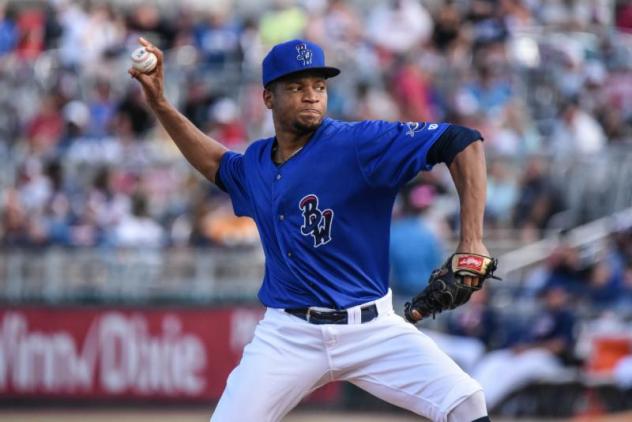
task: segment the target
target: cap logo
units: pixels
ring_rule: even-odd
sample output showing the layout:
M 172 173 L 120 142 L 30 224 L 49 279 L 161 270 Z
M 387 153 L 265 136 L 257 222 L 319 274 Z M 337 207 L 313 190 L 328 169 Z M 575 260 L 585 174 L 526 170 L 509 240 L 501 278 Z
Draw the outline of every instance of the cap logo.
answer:
M 295 46 L 298 53 L 297 57 L 297 61 L 301 62 L 302 65 L 305 66 L 311 65 L 312 61 L 312 53 L 311 49 L 308 49 L 307 45 L 304 43 L 302 43 Z

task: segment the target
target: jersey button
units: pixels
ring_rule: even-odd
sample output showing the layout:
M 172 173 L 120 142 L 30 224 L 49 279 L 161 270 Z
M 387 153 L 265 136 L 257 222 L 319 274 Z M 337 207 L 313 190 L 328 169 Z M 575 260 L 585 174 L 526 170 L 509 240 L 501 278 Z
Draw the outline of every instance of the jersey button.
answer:
M 279 216 L 279 220 L 283 221 L 285 218 L 286 217 L 282 214 L 280 215 Z
M 290 252 L 288 252 L 287 255 L 288 257 L 292 257 L 292 253 Z
M 282 174 L 277 174 L 276 176 L 276 180 L 280 180 L 282 176 L 280 175 Z

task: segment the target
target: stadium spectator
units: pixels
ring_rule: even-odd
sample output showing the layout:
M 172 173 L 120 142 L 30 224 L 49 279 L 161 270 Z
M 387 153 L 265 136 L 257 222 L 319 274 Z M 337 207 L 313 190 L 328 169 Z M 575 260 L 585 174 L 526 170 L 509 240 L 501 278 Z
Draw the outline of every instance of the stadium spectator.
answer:
M 63 245 L 66 246 L 70 244 L 71 201 L 66 192 L 64 179 L 63 168 L 58 161 L 52 161 L 47 166 L 45 173 L 50 181 L 51 186 L 51 190 L 41 214 L 41 218 L 46 231 L 46 239 L 49 244 Z
M 13 10 L 3 3 L 0 6 L 0 56 L 7 54 L 14 50 L 18 40 L 18 30 L 14 18 Z
M 522 231 L 522 236 L 526 239 L 535 239 L 539 238 L 542 231 L 547 228 L 548 222 L 555 213 L 562 211 L 564 206 L 562 202 L 563 198 L 551 184 L 546 171 L 546 162 L 542 157 L 534 156 L 527 163 L 520 184 L 518 198 L 514 206 L 513 219 L 513 225 Z
M 600 151 L 605 145 L 606 141 L 606 137 L 602 127 L 596 119 L 582 109 L 577 99 L 575 98 L 569 100 L 562 106 L 561 117 L 558 121 L 552 136 L 554 141 L 553 148 L 556 155 L 589 154 L 594 154 Z
M 356 85 L 355 99 L 354 103 L 349 104 L 349 110 L 345 113 L 350 115 L 351 120 L 375 120 L 379 119 L 396 120 L 399 114 L 399 107 L 389 93 L 380 87 L 375 87 L 363 82 L 361 82 Z
M 176 34 L 176 28 L 173 21 L 165 17 L 157 4 L 149 2 L 143 2 L 129 9 L 126 18 L 126 26 L 128 34 L 143 34 L 143 36 L 161 48 L 167 48 L 173 45 Z
M 443 52 L 446 52 L 457 40 L 461 36 L 460 33 L 462 29 L 462 22 L 463 18 L 459 9 L 454 1 L 447 1 L 444 7 L 439 8 L 439 9 L 435 16 L 435 20 L 434 29 L 432 37 L 433 43 L 437 48 Z
M 616 25 L 618 29 L 628 32 L 632 32 L 632 4 L 624 1 L 620 1 L 622 2 L 617 2 L 615 11 L 616 17 Z
M 123 247 L 141 247 L 156 248 L 162 246 L 164 242 L 164 229 L 155 221 L 149 217 L 147 199 L 145 195 L 141 193 L 136 193 L 132 198 L 131 213 L 122 217 L 115 229 L 115 245 Z
M 543 309 L 532 319 L 524 332 L 524 337 L 510 348 L 491 352 L 483 358 L 473 371 L 474 378 L 478 380 L 485 390 L 488 406 L 491 410 L 497 406 L 512 392 L 532 382 L 542 378 L 553 379 L 564 371 L 564 363 L 572 361 L 575 342 L 574 333 L 575 317 L 569 306 L 569 296 L 562 286 L 550 284 L 541 293 Z
M 443 245 L 438 235 L 428 223 L 424 216 L 425 211 L 431 206 L 435 195 L 433 187 L 428 185 L 414 185 L 410 190 L 402 195 L 401 215 L 392 223 L 390 243 L 390 257 L 392 276 L 391 283 L 395 297 L 409 298 L 419 292 L 424 287 L 431 272 L 440 265 L 443 258 Z
M 488 191 L 485 217 L 490 225 L 498 227 L 509 227 L 513 205 L 515 204 L 518 193 L 518 187 L 515 178 L 507 164 L 501 159 L 490 162 L 489 167 L 487 193 Z
M 472 300 L 465 305 L 462 310 L 453 314 L 449 314 L 447 326 L 447 333 L 452 335 L 473 338 L 479 340 L 484 346 L 485 350 L 492 350 L 497 348 L 504 342 L 501 322 L 496 311 L 490 307 L 490 289 L 488 286 L 483 288 L 480 292 L 472 296 Z M 478 359 L 472 362 L 478 362 Z M 472 364 L 469 368 L 473 368 Z
M 384 51 L 382 53 L 399 55 L 409 52 L 425 44 L 432 35 L 433 23 L 431 16 L 421 2 L 410 0 L 393 0 L 386 2 L 381 2 L 371 10 L 368 20 L 366 33 L 371 41 Z
M 308 21 L 307 27 L 305 31 L 308 38 L 316 42 L 320 45 L 324 45 L 333 54 L 328 54 L 328 57 L 332 56 L 332 60 L 339 61 L 339 55 L 345 55 L 345 51 L 356 48 L 362 40 L 362 23 L 358 11 L 343 0 L 329 0 L 326 5 L 325 10 Z
M 17 24 L 19 36 L 16 48 L 16 54 L 21 58 L 27 60 L 34 60 L 43 52 L 45 45 L 45 15 L 43 10 L 37 7 L 28 7 L 23 9 L 17 18 Z
M 423 332 L 430 337 L 452 358 L 467 372 L 471 375 L 487 351 L 497 348 L 502 340 L 502 333 L 497 314 L 489 305 L 489 288 L 485 287 L 471 298 L 469 302 L 456 310 L 445 314 L 443 318 L 447 320 L 445 329 L 441 331 L 424 329 Z
M 29 247 L 32 243 L 29 238 L 29 232 L 30 230 L 26 212 L 20 200 L 20 196 L 17 190 L 11 188 L 4 191 L 2 207 L 2 246 L 11 248 L 24 247 Z
M 248 141 L 271 134 L 271 118 L 260 105 L 259 68 L 261 57 L 271 43 L 306 34 L 328 46 L 328 55 L 345 71 L 341 80 L 329 85 L 331 117 L 413 121 L 441 119 L 479 128 L 485 136 L 487 152 L 515 168 L 518 189 L 497 165 L 490 166 L 488 223 L 520 230 L 524 239 L 537 239 L 551 227 L 551 217 L 563 209 L 566 192 L 557 191 L 545 163 L 571 153 L 598 154 L 609 142 L 624 145 L 632 141 L 632 58 L 616 31 L 595 31 L 591 39 L 569 35 L 576 28 L 611 25 L 602 6 L 544 2 L 471 0 L 425 3 L 409 0 L 387 2 L 370 9 L 361 4 L 333 0 L 301 6 L 287 0 L 269 1 L 263 15 L 218 7 L 198 13 L 177 5 L 166 7 L 156 4 L 117 5 L 68 1 L 47 3 L 8 2 L 0 14 L 0 153 L 9 163 L 0 170 L 0 184 L 20 179 L 18 188 L 29 200 L 49 182 L 45 173 L 37 183 L 23 180 L 26 161 L 36 161 L 42 169 L 51 160 L 58 162 L 66 174 L 77 175 L 83 162 L 110 165 L 113 173 L 135 166 L 147 175 L 167 163 L 177 185 L 169 190 L 147 192 L 150 202 L 163 205 L 150 216 L 166 230 L 187 195 L 188 170 L 177 164 L 140 100 L 138 87 L 126 82 L 124 69 L 136 36 L 141 33 L 174 55 L 166 74 L 170 92 L 198 127 L 212 132 L 233 148 L 244 149 Z M 95 200 L 91 186 L 71 177 L 62 189 L 73 204 Z M 612 14 L 624 29 L 626 7 L 618 3 Z M 528 37 L 530 62 L 513 50 Z M 210 61 L 226 62 L 228 66 L 210 74 L 203 65 Z M 25 203 L 28 224 L 41 224 L 42 215 L 35 215 Z M 59 206 L 68 214 L 59 221 L 74 221 L 82 212 Z M 447 200 L 434 207 L 446 215 L 452 212 Z M 541 38 L 532 32 L 534 27 L 548 31 Z M 130 203 L 133 190 L 123 194 Z M 29 65 L 34 58 L 40 60 L 38 66 Z
M 487 139 L 488 143 L 488 149 L 494 153 L 507 159 L 518 158 L 527 155 L 532 155 L 538 153 L 541 149 L 541 136 L 531 120 L 525 107 L 521 102 L 514 99 L 511 102 L 504 104 L 501 110 L 501 114 L 499 120 L 493 119 L 496 126 Z
M 588 269 L 587 285 L 583 293 L 584 299 L 595 312 L 611 309 L 615 305 L 622 295 L 623 274 L 617 273 L 608 260 L 596 258 L 593 264 Z
M 231 98 L 221 98 L 209 109 L 210 117 L 210 126 L 208 130 L 210 135 L 214 139 L 220 139 L 222 143 L 232 150 L 245 150 L 247 138 L 246 129 L 243 122 L 240 118 L 238 105 Z
M 87 206 L 94 210 L 96 214 L 95 218 L 98 226 L 107 233 L 113 230 L 129 212 L 131 205 L 131 198 L 115 186 L 115 172 L 110 168 L 105 166 L 97 170 L 91 187 L 86 196 L 86 202 Z
M 486 64 L 481 67 L 478 73 L 478 78 L 471 83 L 469 83 L 464 86 L 460 95 L 467 97 L 469 102 L 472 102 L 475 112 L 483 112 L 491 117 L 500 116 L 503 108 L 510 100 L 512 96 L 511 85 L 508 81 L 496 74 L 497 72 L 490 67 L 492 66 Z
M 134 139 L 142 138 L 152 127 L 154 123 L 151 115 L 148 111 L 142 99 L 142 91 L 138 88 L 130 88 L 120 103 L 116 107 L 117 128 L 121 130 L 120 134 L 130 136 Z
M 217 96 L 209 86 L 201 79 L 196 78 L 186 82 L 186 95 L 182 106 L 183 114 L 194 123 L 197 127 L 202 128 L 206 126 L 209 116 L 209 111 L 211 107 L 217 100 Z
M 111 134 L 113 130 L 113 121 L 116 110 L 116 105 L 110 84 L 107 80 L 101 79 L 96 81 L 92 90 L 92 94 L 87 105 L 89 110 L 89 125 L 87 129 L 87 134 L 92 137 L 100 138 Z
M 79 206 L 70 225 L 70 233 L 69 246 L 83 248 L 100 246 L 106 244 L 108 233 L 101 228 L 98 223 L 97 211 L 91 204 L 87 203 Z
M 393 77 L 391 82 L 393 98 L 400 108 L 400 118 L 405 121 L 437 121 L 437 111 L 432 98 L 437 95 L 432 90 L 427 77 L 419 66 L 415 65 L 412 61 L 405 59 L 398 61 L 393 72 Z
M 621 296 L 618 301 L 617 306 L 623 313 L 627 312 L 627 316 L 630 317 L 630 310 L 632 306 L 632 260 L 626 264 L 622 277 L 622 289 Z
M 200 52 L 203 62 L 211 67 L 211 69 L 217 69 L 229 63 L 234 62 L 240 58 L 240 29 L 236 23 L 231 21 L 230 17 L 226 13 L 218 10 L 215 10 L 208 13 L 193 29 L 193 38 L 195 42 L 195 46 Z
M 264 46 L 266 51 L 274 45 L 284 41 L 300 37 L 303 33 L 306 27 L 309 17 L 302 8 L 293 4 L 293 2 L 286 0 L 273 0 L 271 9 L 266 11 L 261 18 L 259 27 L 261 40 Z
M 62 114 L 60 112 L 61 99 L 57 96 L 51 95 L 47 95 L 41 99 L 38 111 L 26 125 L 25 134 L 29 142 L 31 151 L 39 155 L 46 155 L 53 152 L 61 138 L 64 128 L 64 122 Z

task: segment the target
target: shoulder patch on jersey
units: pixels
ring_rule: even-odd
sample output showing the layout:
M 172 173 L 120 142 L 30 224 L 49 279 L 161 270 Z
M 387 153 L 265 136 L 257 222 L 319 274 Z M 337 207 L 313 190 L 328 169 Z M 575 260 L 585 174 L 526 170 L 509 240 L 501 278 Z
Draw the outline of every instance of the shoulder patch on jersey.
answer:
M 303 218 L 303 224 L 301 227 L 301 234 L 304 236 L 312 236 L 314 241 L 314 247 L 316 248 L 325 244 L 331 241 L 331 231 L 334 213 L 331 209 L 320 210 L 318 206 L 319 202 L 318 196 L 314 194 L 310 194 L 303 197 L 299 202 L 299 208 L 302 212 Z
M 416 133 L 420 132 L 425 127 L 425 123 L 415 122 L 406 122 L 405 124 L 407 129 L 406 134 L 411 137 L 414 137 Z

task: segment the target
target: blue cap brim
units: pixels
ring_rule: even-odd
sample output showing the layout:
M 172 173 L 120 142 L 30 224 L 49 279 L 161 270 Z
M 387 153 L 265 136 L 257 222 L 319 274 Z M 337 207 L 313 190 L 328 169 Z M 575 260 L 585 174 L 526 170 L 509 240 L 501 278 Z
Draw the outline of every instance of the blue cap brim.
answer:
M 324 66 L 326 67 L 312 67 L 291 72 L 280 76 L 268 82 L 266 86 L 273 82 L 274 82 L 292 75 L 297 75 L 303 73 L 317 73 L 323 75 L 326 79 L 334 77 L 340 74 L 341 72 L 339 68 Z

